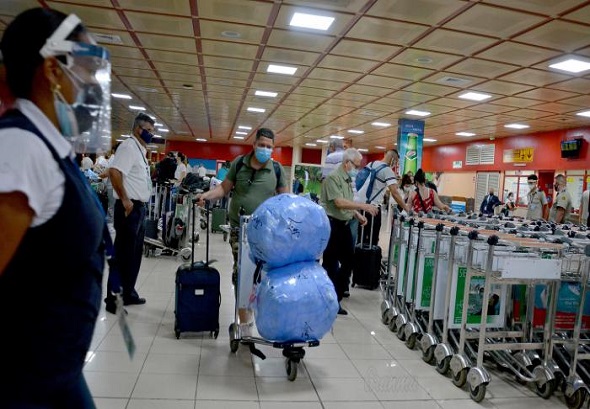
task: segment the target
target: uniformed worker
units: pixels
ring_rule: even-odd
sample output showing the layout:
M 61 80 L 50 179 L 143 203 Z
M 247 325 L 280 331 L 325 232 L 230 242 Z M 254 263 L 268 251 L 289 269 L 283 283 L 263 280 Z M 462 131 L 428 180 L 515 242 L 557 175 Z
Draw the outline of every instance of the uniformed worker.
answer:
M 561 174 L 556 176 L 554 184 L 554 189 L 556 193 L 549 215 L 549 221 L 556 223 L 565 223 L 571 213 L 572 207 L 572 201 L 571 196 L 567 190 L 567 184 L 565 176 Z

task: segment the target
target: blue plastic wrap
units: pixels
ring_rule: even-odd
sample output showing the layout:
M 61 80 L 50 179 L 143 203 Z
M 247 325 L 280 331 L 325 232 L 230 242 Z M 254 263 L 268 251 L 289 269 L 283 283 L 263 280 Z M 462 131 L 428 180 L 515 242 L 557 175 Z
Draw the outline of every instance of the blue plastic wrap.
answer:
M 327 245 L 330 233 L 330 226 L 326 213 L 322 207 L 307 199 L 293 194 L 284 193 L 268 199 L 259 206 L 252 215 L 247 227 L 247 236 L 250 247 L 250 256 L 252 260 L 261 260 L 265 262 L 265 269 L 270 269 L 301 261 L 310 261 L 319 259 Z
M 326 272 L 319 263 L 307 261 L 296 263 L 267 271 L 257 288 L 255 301 L 253 307 L 255 315 L 256 326 L 260 334 L 264 339 L 281 342 L 288 341 L 302 341 L 319 340 L 330 330 L 337 315 L 339 305 L 334 287 Z

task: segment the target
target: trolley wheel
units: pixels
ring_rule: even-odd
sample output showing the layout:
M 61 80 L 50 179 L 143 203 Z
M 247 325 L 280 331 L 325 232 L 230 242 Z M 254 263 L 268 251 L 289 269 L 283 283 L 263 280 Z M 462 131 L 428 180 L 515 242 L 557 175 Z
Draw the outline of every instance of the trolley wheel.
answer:
M 207 222 L 204 220 L 203 219 L 200 223 L 200 226 L 202 230 L 208 229 L 207 228 Z
M 297 375 L 297 371 L 298 367 L 297 362 L 294 361 L 290 359 L 286 359 L 286 370 L 287 376 L 289 381 L 293 381 L 296 379 Z
M 537 394 L 544 399 L 549 399 L 553 394 L 557 386 L 556 379 L 551 379 L 540 385 L 539 383 L 535 383 L 535 387 L 536 391 Z
M 238 348 L 239 350 L 240 340 L 236 338 L 236 325 L 235 323 L 231 323 L 229 327 L 230 348 L 230 351 L 233 353 L 237 352 Z
M 405 325 L 401 325 L 403 326 L 397 328 L 397 336 L 401 341 L 405 341 Z
M 465 369 L 461 369 L 458 373 L 453 375 L 452 378 L 452 383 L 456 386 L 460 388 L 462 388 L 465 384 L 467 380 L 468 368 L 463 368 Z
M 436 368 L 437 372 L 438 372 L 443 375 L 447 373 L 450 367 L 450 362 L 451 358 L 450 356 L 446 356 L 440 363 L 437 363 Z
M 182 249 L 181 248 L 180 255 L 182 260 L 186 262 L 191 260 L 192 250 L 190 247 L 186 247 Z
M 478 403 L 482 401 L 484 399 L 486 392 L 486 384 L 481 384 L 477 386 L 473 388 L 472 388 L 470 384 L 469 389 L 469 391 L 471 399 Z
M 384 311 L 383 312 L 381 318 L 381 322 L 386 325 L 388 324 L 388 317 L 387 317 L 389 310 L 387 309 Z
M 215 339 L 217 339 L 219 334 L 219 329 L 214 330 L 216 331 L 211 331 L 210 334 L 211 337 Z
M 180 337 L 180 331 L 176 330 L 175 329 L 175 333 L 176 339 L 179 339 Z
M 583 406 L 585 399 L 586 401 L 587 394 L 586 390 L 583 388 L 581 388 L 577 390 L 570 396 L 565 395 L 565 400 L 567 405 L 569 409 L 579 409 Z
M 397 330 L 396 320 L 395 317 L 391 319 L 388 325 L 388 327 L 392 332 L 396 332 Z
M 228 233 L 226 232 L 224 232 L 223 235 L 223 240 L 226 241 L 227 241 L 228 237 Z
M 435 345 L 431 346 L 425 351 L 423 351 L 422 357 L 423 361 L 430 364 L 432 363 L 434 358 L 434 355 Z
M 406 339 L 405 344 L 409 349 L 414 349 L 415 345 L 416 345 L 417 335 L 418 334 L 412 334 Z

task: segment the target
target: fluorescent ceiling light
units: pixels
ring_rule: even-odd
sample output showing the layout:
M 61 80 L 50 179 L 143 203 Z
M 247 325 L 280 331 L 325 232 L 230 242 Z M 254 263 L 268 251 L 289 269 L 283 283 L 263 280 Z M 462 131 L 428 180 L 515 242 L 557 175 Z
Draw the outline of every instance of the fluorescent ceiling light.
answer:
M 572 73 L 579 73 L 585 71 L 590 70 L 590 62 L 585 61 L 578 59 L 570 58 L 570 59 L 549 65 L 550 68 L 552 68 Z
M 238 135 L 246 135 L 249 133 L 241 131 L 239 131 L 234 132 Z
M 252 112 L 263 113 L 267 110 L 265 109 L 252 107 L 248 107 L 247 110 L 247 111 Z
M 293 16 L 289 24 L 290 25 L 296 27 L 307 28 L 321 30 L 326 31 L 331 25 L 336 18 L 331 17 L 308 14 L 296 12 Z
M 242 140 L 246 138 L 242 136 L 235 136 L 232 138 Z
M 586 117 L 590 117 L 590 109 L 589 111 L 585 111 L 577 113 L 576 114 L 576 115 Z
M 315 147 L 318 145 L 315 143 L 305 143 L 305 146 Z
M 368 152 L 368 149 L 362 148 L 361 148 L 356 149 L 360 152 Z
M 330 138 L 333 139 L 344 139 L 344 137 L 337 135 L 331 135 Z
M 162 136 L 160 135 L 154 134 L 153 137 L 156 138 L 162 138 Z
M 147 114 L 149 117 L 155 121 L 156 119 L 156 117 L 152 115 L 148 114 Z
M 514 123 L 510 124 L 508 124 L 504 125 L 505 128 L 518 129 L 525 129 L 530 127 L 529 125 Z
M 458 98 L 476 101 L 482 101 L 488 99 L 492 97 L 492 95 L 482 93 L 474 92 L 468 92 L 458 95 Z
M 137 110 L 144 111 L 147 109 L 145 107 L 137 106 L 130 105 L 129 108 L 133 110 Z
M 249 126 L 243 126 L 241 125 L 237 127 L 240 129 L 249 130 L 250 130 L 253 128 Z
M 423 141 L 426 142 L 434 142 L 438 141 L 436 139 L 428 138 L 423 138 Z
M 127 99 L 129 100 L 133 98 L 129 95 L 125 94 L 113 93 L 111 93 L 112 97 L 122 99 Z
M 196 141 L 203 142 L 207 142 L 207 139 L 201 138 L 196 138 Z
M 272 92 L 256 90 L 255 93 L 256 96 L 271 97 L 275 97 L 279 94 L 276 92 Z
M 154 125 L 156 127 L 161 127 L 164 125 L 161 123 L 155 122 Z
M 477 135 L 475 133 L 467 132 L 458 132 L 454 135 L 461 136 L 469 137 Z
M 386 147 L 382 146 L 375 146 L 376 149 L 386 149 Z
M 169 131 L 169 129 L 161 128 L 160 128 L 156 130 L 162 133 L 168 133 Z
M 408 115 L 420 116 L 422 116 L 421 117 L 430 115 L 432 113 L 425 111 L 413 110 L 409 110 L 404 113 Z
M 328 141 L 321 139 L 316 140 L 317 143 L 324 143 L 322 144 L 328 143 Z
M 392 125 L 390 123 L 382 122 L 374 122 L 370 124 L 377 127 L 388 127 Z
M 350 129 L 352 130 L 348 130 L 349 133 L 356 134 L 362 134 L 365 132 L 361 130 Z
M 267 68 L 267 72 L 272 73 L 274 73 L 292 75 L 297 71 L 297 67 L 283 66 L 281 65 L 269 64 Z
M 128 134 L 122 134 L 121 137 L 124 137 L 127 138 L 131 136 Z

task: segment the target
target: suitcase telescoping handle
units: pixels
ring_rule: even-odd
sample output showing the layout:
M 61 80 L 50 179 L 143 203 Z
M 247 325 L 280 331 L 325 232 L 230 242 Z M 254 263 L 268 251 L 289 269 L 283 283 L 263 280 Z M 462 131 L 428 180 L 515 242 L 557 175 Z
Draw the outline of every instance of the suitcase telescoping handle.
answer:
M 195 223 L 196 225 L 195 217 L 197 206 L 198 200 L 193 198 L 192 205 L 192 239 L 191 244 L 192 242 L 191 261 L 191 266 L 195 265 L 194 264 L 195 244 L 194 246 L 195 239 L 194 241 L 195 235 Z M 205 199 L 205 207 L 207 223 L 206 224 L 206 252 L 205 259 L 206 265 L 209 265 L 209 221 L 210 201 Z
M 378 216 L 372 216 L 371 218 L 370 229 L 369 244 L 369 248 L 372 248 L 372 243 L 373 229 L 374 221 L 375 217 L 381 217 L 379 213 Z M 361 226 L 361 235 L 360 242 L 361 246 L 363 245 L 364 237 L 364 230 L 365 226 Z M 367 217 L 367 213 L 363 210 L 363 214 L 366 218 Z

